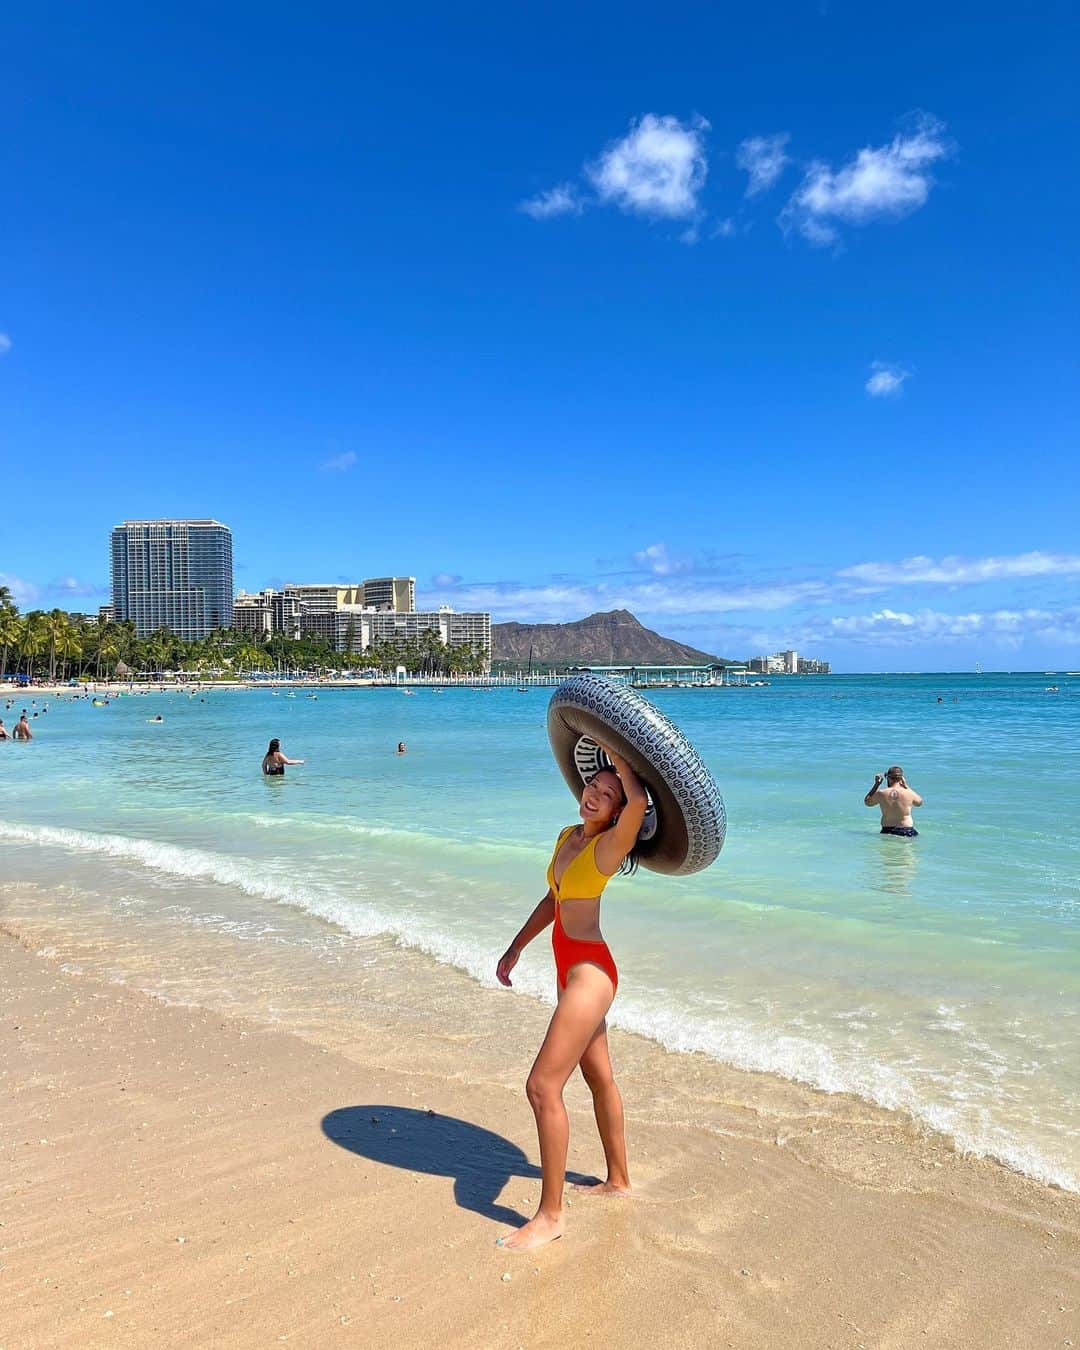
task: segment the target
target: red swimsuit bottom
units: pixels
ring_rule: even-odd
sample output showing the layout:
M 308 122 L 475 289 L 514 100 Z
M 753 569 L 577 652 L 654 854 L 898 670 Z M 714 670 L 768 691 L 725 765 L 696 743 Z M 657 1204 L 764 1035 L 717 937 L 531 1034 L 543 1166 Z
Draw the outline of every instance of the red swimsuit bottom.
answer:
M 568 936 L 561 923 L 560 906 L 557 902 L 552 937 L 552 943 L 559 987 L 566 989 L 568 971 L 580 963 L 589 963 L 598 967 L 608 975 L 616 991 L 618 984 L 618 971 L 609 948 L 604 940 L 575 939 Z

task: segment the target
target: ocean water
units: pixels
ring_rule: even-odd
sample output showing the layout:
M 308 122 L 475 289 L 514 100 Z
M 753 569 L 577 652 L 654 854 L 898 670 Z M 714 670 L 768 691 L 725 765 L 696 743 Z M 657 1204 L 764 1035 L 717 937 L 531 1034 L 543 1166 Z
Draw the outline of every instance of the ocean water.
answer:
M 621 987 L 610 1020 L 676 1049 L 865 1098 L 948 1134 L 962 1150 L 994 1157 L 1041 1180 L 1080 1190 L 1080 850 L 1071 810 L 1080 787 L 1080 677 L 985 674 L 779 679 L 766 689 L 658 690 L 652 697 L 691 737 L 718 778 L 729 812 L 728 840 L 716 866 L 692 878 L 616 877 L 605 894 L 602 925 L 620 967 Z M 334 935 L 388 936 L 491 984 L 496 959 L 545 888 L 544 870 L 558 827 L 575 819 L 575 805 L 552 762 L 544 730 L 548 691 L 320 690 L 317 698 L 264 690 L 125 696 L 105 707 L 51 698 L 31 746 L 0 745 L 0 916 L 4 884 L 56 882 L 77 925 L 80 905 L 153 908 L 165 941 L 175 940 L 179 985 L 192 922 L 243 933 L 254 951 L 303 929 L 315 944 Z M 878 815 L 861 804 L 874 773 L 897 761 L 925 800 L 916 841 L 879 836 Z M 551 946 L 542 937 L 527 951 L 514 978 L 518 994 L 552 998 Z M 274 781 L 260 776 L 260 757 L 271 735 L 307 764 Z

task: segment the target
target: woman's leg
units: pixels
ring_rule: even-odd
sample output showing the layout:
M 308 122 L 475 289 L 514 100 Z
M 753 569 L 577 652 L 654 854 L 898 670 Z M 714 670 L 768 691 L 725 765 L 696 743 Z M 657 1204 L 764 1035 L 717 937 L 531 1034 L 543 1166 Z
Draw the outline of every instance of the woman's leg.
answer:
M 621 1095 L 614 1079 L 607 1038 L 606 1018 L 595 1033 L 580 1061 L 581 1071 L 592 1094 L 595 1115 L 607 1166 L 606 1182 L 591 1186 L 577 1186 L 573 1189 L 596 1193 L 627 1194 L 630 1190 L 626 1151 L 624 1120 Z
M 526 1091 L 537 1122 L 542 1173 L 542 1193 L 537 1213 L 527 1225 L 499 1239 L 501 1248 L 521 1252 L 537 1247 L 563 1235 L 562 1203 L 568 1141 L 568 1120 L 562 1096 L 563 1088 L 584 1053 L 613 1000 L 615 990 L 609 977 L 596 966 L 585 963 L 572 968 L 527 1082 Z

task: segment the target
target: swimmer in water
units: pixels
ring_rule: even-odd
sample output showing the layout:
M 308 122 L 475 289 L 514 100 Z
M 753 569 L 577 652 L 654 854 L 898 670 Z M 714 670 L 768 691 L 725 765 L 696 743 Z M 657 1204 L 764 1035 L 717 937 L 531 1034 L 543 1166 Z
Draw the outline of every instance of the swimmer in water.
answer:
M 563 1198 L 569 1130 L 562 1090 L 577 1067 L 590 1089 L 607 1167 L 606 1181 L 577 1189 L 594 1193 L 626 1196 L 630 1191 L 621 1096 L 614 1080 L 608 1047 L 606 1017 L 615 996 L 619 974 L 599 927 L 601 894 L 615 872 L 632 872 L 638 863 L 634 851 L 647 806 L 647 795 L 629 764 L 614 752 L 601 746 L 613 767 L 600 769 L 584 787 L 579 806 L 580 824 L 565 827 L 559 834 L 547 872 L 548 890 L 498 962 L 496 976 L 502 985 L 511 986 L 510 974 L 527 944 L 552 924 L 557 981 L 557 1006 L 525 1087 L 538 1126 L 543 1188 L 537 1212 L 528 1223 L 497 1240 L 503 1251 L 526 1252 L 563 1236 Z
M 406 743 L 403 740 L 398 743 L 396 754 L 399 756 L 403 755 L 407 753 Z
M 265 776 L 285 776 L 285 765 L 304 765 L 304 759 L 290 759 L 281 752 L 279 738 L 272 738 L 269 743 L 268 749 L 262 761 L 262 771 Z
M 896 765 L 889 768 L 885 775 L 877 774 L 872 787 L 864 798 L 864 804 L 868 807 L 878 806 L 881 813 L 881 833 L 915 839 L 919 835 L 913 824 L 912 809 L 923 806 L 923 798 L 907 785 L 902 767 Z
M 34 738 L 28 722 L 26 710 L 23 710 L 20 719 L 15 723 L 12 734 L 15 741 L 28 741 Z
M 156 724 L 163 723 L 164 719 L 162 715 L 159 714 L 155 716 L 145 720 L 150 724 Z

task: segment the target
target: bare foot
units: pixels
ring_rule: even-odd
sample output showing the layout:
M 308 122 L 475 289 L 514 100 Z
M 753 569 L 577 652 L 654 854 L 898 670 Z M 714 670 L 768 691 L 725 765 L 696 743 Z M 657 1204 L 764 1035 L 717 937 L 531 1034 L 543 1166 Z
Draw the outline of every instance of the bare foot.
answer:
M 564 1231 L 564 1223 L 561 1216 L 556 1220 L 539 1213 L 533 1219 L 520 1228 L 498 1239 L 495 1244 L 503 1250 L 521 1253 L 543 1246 L 561 1237 Z
M 595 1195 L 630 1196 L 632 1192 L 630 1186 L 618 1186 L 609 1181 L 592 1184 L 572 1184 L 572 1190 L 578 1193 Z

